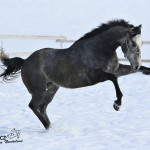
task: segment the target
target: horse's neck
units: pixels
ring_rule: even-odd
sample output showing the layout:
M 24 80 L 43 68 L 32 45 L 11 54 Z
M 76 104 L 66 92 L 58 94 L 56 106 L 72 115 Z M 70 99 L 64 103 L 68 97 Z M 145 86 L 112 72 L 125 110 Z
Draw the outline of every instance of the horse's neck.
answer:
M 96 36 L 91 37 L 79 40 L 78 41 L 74 43 L 73 48 L 74 46 L 74 50 L 77 50 L 77 48 L 80 52 L 81 48 L 83 52 L 87 53 L 89 51 L 90 53 L 94 53 L 98 55 L 99 54 L 105 54 L 106 57 L 112 56 L 113 54 L 120 45 L 119 40 L 123 38 L 122 36 L 126 34 L 124 31 L 123 27 L 113 27 L 113 28 L 101 33 L 96 35 Z
M 115 26 L 117 27 L 114 27 L 100 34 L 95 37 L 95 43 L 98 43 L 94 45 L 100 46 L 99 47 L 99 50 L 101 47 L 101 51 L 106 51 L 107 48 L 107 52 L 113 54 L 119 46 L 121 46 L 124 41 L 124 40 L 126 37 L 127 33 L 127 29 L 125 27 L 119 26 Z
M 99 52 L 102 53 L 106 53 L 108 55 L 112 55 L 116 50 L 119 46 L 118 41 L 119 40 L 115 37 L 108 34 L 106 37 L 104 34 L 100 34 L 102 35 L 98 35 L 94 37 L 88 38 L 90 39 L 85 39 L 83 43 L 81 41 L 81 46 L 82 44 L 85 45 L 81 47 L 84 47 L 87 52 L 87 49 L 94 51 L 93 52 L 98 54 Z

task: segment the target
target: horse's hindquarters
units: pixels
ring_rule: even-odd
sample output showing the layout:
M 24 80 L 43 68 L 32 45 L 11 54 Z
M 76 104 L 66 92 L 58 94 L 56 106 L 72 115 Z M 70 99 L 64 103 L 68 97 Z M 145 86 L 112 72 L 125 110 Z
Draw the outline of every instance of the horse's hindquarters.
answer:
M 36 92 L 39 91 L 45 91 L 46 87 L 46 80 L 43 73 L 41 71 L 41 62 L 42 64 L 41 60 L 40 51 L 37 51 L 34 53 L 26 59 L 23 65 L 21 70 L 21 74 L 23 82 L 27 88 L 28 90 L 31 94 Z

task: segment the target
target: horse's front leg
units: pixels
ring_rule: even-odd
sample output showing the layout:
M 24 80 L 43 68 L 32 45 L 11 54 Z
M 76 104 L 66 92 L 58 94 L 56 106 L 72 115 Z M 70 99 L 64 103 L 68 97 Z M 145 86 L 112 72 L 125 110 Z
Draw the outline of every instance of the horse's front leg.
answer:
M 139 70 L 140 71 L 147 75 L 150 75 L 150 68 L 143 66 L 141 66 Z
M 136 71 L 132 69 L 130 65 L 119 64 L 119 66 L 117 70 L 112 73 L 114 74 L 118 77 L 123 76 L 134 73 L 141 72 L 145 74 L 150 75 L 150 68 L 143 66 L 141 66 L 139 70 Z
M 103 82 L 108 80 L 112 81 L 115 87 L 117 100 L 115 101 L 113 106 L 116 111 L 119 111 L 122 103 L 122 97 L 123 95 L 118 84 L 117 77 L 113 74 L 109 73 L 99 70 L 95 70 L 93 71 L 89 71 L 88 75 L 91 80 L 91 83 L 94 84 L 98 83 L 99 82 Z
M 123 95 L 118 84 L 118 82 L 117 77 L 113 74 L 108 74 L 108 79 L 113 82 L 113 83 L 115 87 L 117 100 L 115 101 L 114 102 L 113 106 L 116 111 L 119 111 L 122 103 L 122 97 Z

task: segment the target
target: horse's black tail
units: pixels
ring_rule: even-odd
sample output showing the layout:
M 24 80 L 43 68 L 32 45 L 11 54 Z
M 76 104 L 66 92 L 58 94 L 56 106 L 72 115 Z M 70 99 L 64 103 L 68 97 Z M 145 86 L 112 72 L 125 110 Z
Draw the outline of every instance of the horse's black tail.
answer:
M 20 72 L 20 71 L 25 60 L 21 58 L 17 57 L 11 58 L 9 58 L 4 52 L 2 48 L 0 54 L 0 59 L 3 65 L 2 64 L 4 72 L 1 74 L 0 75 L 1 78 L 2 76 L 4 81 L 8 81 L 12 80 L 17 77 Z

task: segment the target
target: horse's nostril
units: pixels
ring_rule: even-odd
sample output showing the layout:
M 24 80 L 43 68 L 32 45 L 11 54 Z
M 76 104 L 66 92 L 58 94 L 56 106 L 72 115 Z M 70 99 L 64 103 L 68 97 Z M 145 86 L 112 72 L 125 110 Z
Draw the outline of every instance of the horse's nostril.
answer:
M 137 66 L 135 66 L 135 70 L 138 70 L 139 67 Z

